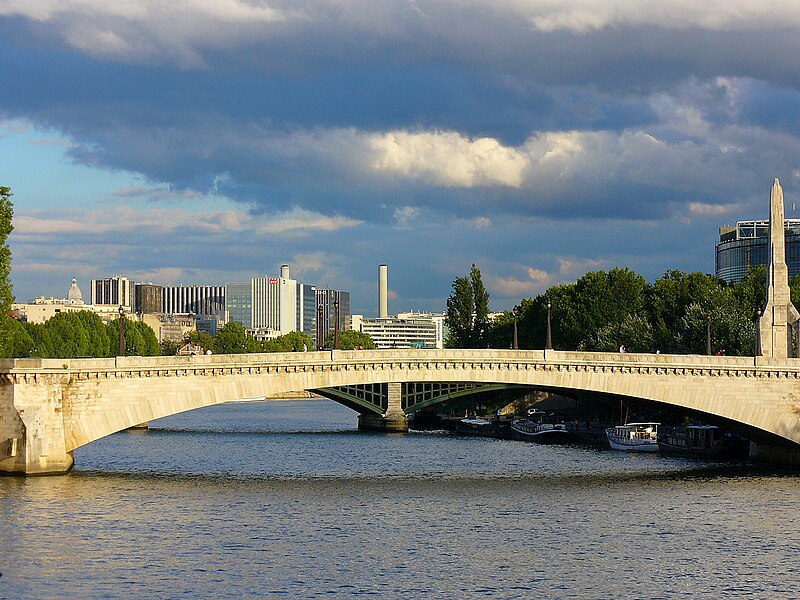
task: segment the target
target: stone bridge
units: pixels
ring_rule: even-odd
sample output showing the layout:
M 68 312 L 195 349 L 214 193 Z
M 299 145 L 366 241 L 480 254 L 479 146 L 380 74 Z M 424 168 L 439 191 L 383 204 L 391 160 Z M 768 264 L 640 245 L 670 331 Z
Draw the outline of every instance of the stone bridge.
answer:
M 724 357 L 690 355 L 589 353 L 552 351 L 478 350 L 378 350 L 178 357 L 122 357 L 106 359 L 32 359 L 0 360 L 0 471 L 31 475 L 67 472 L 73 463 L 72 452 L 87 443 L 138 424 L 193 409 L 242 399 L 256 399 L 302 390 L 317 390 L 359 411 L 368 426 L 402 421 L 407 414 L 439 400 L 484 389 L 517 386 L 565 394 L 606 395 L 652 401 L 713 422 L 738 425 L 753 440 L 756 456 L 796 455 L 800 445 L 800 358 Z M 439 392 L 420 396 L 418 384 Z

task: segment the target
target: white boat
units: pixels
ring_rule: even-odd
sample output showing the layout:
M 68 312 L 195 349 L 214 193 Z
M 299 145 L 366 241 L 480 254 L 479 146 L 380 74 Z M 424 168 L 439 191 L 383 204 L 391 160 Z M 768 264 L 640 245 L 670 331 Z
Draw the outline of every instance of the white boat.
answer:
M 512 439 L 531 441 L 542 443 L 563 442 L 569 441 L 571 437 L 571 433 L 563 422 L 545 422 L 545 415 L 540 411 L 533 413 L 529 411 L 530 416 L 538 416 L 539 420 L 525 419 L 517 419 L 512 422 L 511 427 L 511 433 Z
M 647 422 L 641 423 L 629 423 L 606 429 L 607 438 L 612 449 L 630 452 L 659 452 L 658 433 L 658 429 L 659 423 Z

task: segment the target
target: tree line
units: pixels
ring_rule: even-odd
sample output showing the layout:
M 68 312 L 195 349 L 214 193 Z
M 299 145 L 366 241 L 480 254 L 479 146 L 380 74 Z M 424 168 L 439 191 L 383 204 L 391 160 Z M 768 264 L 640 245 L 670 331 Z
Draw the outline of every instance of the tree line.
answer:
M 753 355 L 756 347 L 756 318 L 766 302 L 766 267 L 760 266 L 751 269 L 739 283 L 729 284 L 712 275 L 669 270 L 651 284 L 642 276 L 626 268 L 589 272 L 573 283 L 554 286 L 534 298 L 523 299 L 516 308 L 519 348 L 543 349 L 546 341 L 548 303 L 550 304 L 552 341 L 554 349 L 600 351 L 616 351 L 622 346 L 633 352 L 658 352 L 682 354 L 705 354 L 709 327 L 711 332 L 712 352 L 730 355 Z M 510 348 L 513 339 L 514 312 L 507 311 L 489 327 L 481 347 Z M 792 300 L 797 306 L 800 299 L 800 275 L 790 279 Z

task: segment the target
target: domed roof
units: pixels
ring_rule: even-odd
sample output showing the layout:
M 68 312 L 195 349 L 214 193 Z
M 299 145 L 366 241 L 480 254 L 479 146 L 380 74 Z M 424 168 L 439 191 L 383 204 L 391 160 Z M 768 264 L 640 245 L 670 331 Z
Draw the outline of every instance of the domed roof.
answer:
M 67 298 L 70 303 L 82 303 L 82 294 L 80 288 L 78 287 L 76 278 L 73 278 L 71 286 L 68 292 Z

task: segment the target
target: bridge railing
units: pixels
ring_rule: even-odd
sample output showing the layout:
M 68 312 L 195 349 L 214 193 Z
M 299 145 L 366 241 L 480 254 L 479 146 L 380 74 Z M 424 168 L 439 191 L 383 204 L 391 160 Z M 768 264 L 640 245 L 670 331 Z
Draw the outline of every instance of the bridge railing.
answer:
M 63 372 L 92 370 L 107 371 L 136 369 L 207 368 L 222 368 L 256 366 L 320 365 L 341 364 L 363 364 L 403 362 L 420 363 L 450 361 L 454 362 L 553 363 L 661 365 L 666 366 L 713 366 L 721 368 L 769 367 L 782 368 L 800 368 L 800 359 L 785 359 L 764 357 L 687 355 L 644 353 L 613 353 L 542 350 L 509 350 L 493 349 L 479 350 L 457 349 L 433 350 L 404 349 L 400 350 L 317 351 L 306 352 L 179 356 L 135 356 L 108 358 L 48 359 L 33 358 L 0 360 L 0 373 L 25 372 Z

